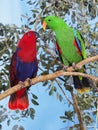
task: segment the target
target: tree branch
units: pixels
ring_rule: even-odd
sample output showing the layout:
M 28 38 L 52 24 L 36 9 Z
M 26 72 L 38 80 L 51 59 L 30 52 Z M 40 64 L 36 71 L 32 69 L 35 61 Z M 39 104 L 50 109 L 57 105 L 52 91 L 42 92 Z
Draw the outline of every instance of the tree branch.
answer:
M 84 65 L 90 62 L 93 62 L 98 60 L 98 55 L 95 56 L 87 58 L 76 64 L 76 68 L 79 69 L 81 69 L 83 66 Z M 71 70 L 71 72 L 74 71 L 73 67 L 71 66 L 72 67 L 68 67 L 68 69 L 66 70 L 70 72 Z
M 80 128 L 80 130 L 85 130 L 82 118 L 81 112 L 78 106 L 78 103 L 75 95 L 72 91 L 71 93 L 73 101 L 73 106 L 76 113 L 78 117 Z
M 22 86 L 19 84 L 16 85 L 11 88 L 10 88 L 1 94 L 0 95 L 0 100 L 1 100 L 10 95 L 23 88 L 28 87 L 37 83 L 42 82 L 49 80 L 52 80 L 58 77 L 63 76 L 72 76 L 70 75 L 77 76 L 81 76 L 86 77 L 92 80 L 97 83 L 98 83 L 98 77 L 93 76 L 86 74 L 78 72 L 72 72 L 70 71 L 74 71 L 73 67 L 68 67 L 67 70 L 69 72 L 62 71 L 64 70 L 57 71 L 53 73 L 45 75 L 37 76 L 37 77 L 30 80 L 30 83 L 29 80 L 25 80 L 24 82 L 24 86 Z M 77 64 L 76 63 L 76 67 L 80 69 L 84 64 L 98 60 L 98 55 L 90 58 L 88 58 L 82 61 Z

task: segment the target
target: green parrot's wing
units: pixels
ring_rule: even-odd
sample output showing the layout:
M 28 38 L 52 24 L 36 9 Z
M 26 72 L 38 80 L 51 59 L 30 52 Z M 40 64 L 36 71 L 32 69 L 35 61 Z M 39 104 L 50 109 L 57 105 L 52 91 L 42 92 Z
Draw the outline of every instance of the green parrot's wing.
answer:
M 87 58 L 86 57 L 86 54 L 85 45 L 84 41 L 80 33 L 78 32 L 80 31 L 78 31 L 74 29 L 73 28 L 74 35 L 76 42 L 77 45 L 76 46 L 78 50 L 82 55 L 83 59 Z

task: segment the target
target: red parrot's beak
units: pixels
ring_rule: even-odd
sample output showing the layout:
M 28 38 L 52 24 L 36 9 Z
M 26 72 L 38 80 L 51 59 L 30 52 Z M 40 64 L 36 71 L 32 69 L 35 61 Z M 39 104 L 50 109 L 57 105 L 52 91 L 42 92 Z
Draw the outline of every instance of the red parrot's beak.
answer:
M 47 24 L 44 20 L 42 23 L 43 30 L 45 31 L 47 26 Z

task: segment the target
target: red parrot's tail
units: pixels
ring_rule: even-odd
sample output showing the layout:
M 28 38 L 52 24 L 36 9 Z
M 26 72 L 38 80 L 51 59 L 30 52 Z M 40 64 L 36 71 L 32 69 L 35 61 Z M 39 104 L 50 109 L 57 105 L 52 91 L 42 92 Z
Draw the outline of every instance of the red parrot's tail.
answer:
M 20 90 L 17 92 L 11 95 L 8 105 L 9 108 L 13 110 L 17 110 L 18 109 L 23 110 L 28 108 L 29 103 L 28 99 L 27 90 L 23 89 L 21 90 Z

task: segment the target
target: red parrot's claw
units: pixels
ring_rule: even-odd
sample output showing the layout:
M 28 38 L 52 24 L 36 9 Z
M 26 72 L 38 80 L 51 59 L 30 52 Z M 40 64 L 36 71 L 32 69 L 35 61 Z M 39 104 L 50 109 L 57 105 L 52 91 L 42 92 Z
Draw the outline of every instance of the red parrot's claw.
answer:
M 63 69 L 65 72 L 67 70 L 68 66 L 64 66 Z
M 31 85 L 31 79 L 29 78 L 28 77 L 25 81 L 29 82 L 27 83 Z
M 21 87 L 22 88 L 25 86 L 24 83 L 25 82 L 19 81 L 18 83 Z

